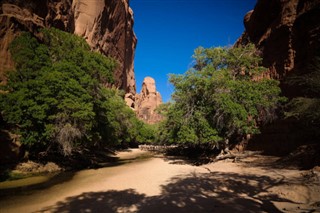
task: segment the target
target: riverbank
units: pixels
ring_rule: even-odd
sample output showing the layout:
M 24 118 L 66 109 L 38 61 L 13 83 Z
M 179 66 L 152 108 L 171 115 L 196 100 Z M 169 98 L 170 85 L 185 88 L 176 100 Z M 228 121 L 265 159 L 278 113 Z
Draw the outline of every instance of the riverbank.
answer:
M 243 212 L 320 212 L 320 171 L 313 170 L 301 171 L 294 168 L 276 167 L 275 163 L 279 158 L 257 155 L 235 161 L 228 159 L 199 166 L 194 166 L 179 158 L 169 158 L 162 156 L 150 157 L 148 153 L 137 149 L 125 152 L 121 152 L 117 155 L 128 162 L 110 167 L 85 170 L 74 173 L 62 181 L 47 187 L 24 192 L 7 197 L 0 198 L 0 212 Z
M 45 164 L 37 163 L 33 161 L 28 161 L 19 163 L 14 169 L 10 171 L 10 176 L 14 176 L 6 180 L 0 182 L 0 197 L 4 196 L 8 193 L 13 194 L 19 193 L 20 191 L 33 189 L 36 188 L 42 188 L 60 181 L 60 177 L 64 177 L 68 175 L 65 174 L 73 174 L 80 170 L 76 170 L 68 169 L 65 167 L 61 167 L 51 161 Z M 113 154 L 107 153 L 108 157 L 104 163 L 100 163 L 100 168 L 107 167 L 116 166 L 133 161 L 141 160 L 152 157 L 152 153 L 137 149 L 129 149 L 116 152 Z M 81 170 L 86 170 L 85 167 Z M 80 168 L 82 166 L 77 166 Z

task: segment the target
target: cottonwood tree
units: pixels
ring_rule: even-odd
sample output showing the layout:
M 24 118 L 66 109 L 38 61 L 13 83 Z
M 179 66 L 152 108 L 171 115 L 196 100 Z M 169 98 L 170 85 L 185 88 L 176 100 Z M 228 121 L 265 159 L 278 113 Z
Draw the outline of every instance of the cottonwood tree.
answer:
M 235 139 L 244 137 L 249 134 L 254 134 L 259 133 L 259 126 L 265 123 L 269 122 L 275 118 L 277 106 L 285 99 L 280 96 L 279 82 L 275 80 L 262 77 L 265 72 L 267 72 L 266 68 L 260 66 L 261 60 L 258 53 L 252 44 L 247 46 L 239 48 L 226 48 L 222 47 L 212 48 L 197 48 L 194 55 L 195 63 L 193 67 L 184 74 L 174 75 L 170 75 L 170 82 L 175 86 L 175 91 L 172 96 L 173 102 L 166 106 L 164 112 L 166 118 L 162 126 L 161 140 L 171 143 L 194 144 L 201 144 L 205 143 L 216 144 Z

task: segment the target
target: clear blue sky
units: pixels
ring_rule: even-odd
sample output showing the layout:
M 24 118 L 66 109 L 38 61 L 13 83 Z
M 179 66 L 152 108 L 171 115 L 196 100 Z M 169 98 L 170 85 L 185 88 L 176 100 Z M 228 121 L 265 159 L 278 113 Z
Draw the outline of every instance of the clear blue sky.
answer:
M 229 46 L 233 44 L 240 36 L 244 32 L 243 19 L 244 15 L 255 6 L 257 0 L 130 0 L 130 5 L 134 12 L 134 30 L 138 38 L 138 42 L 135 54 L 135 59 L 134 63 L 137 88 L 137 92 L 140 93 L 142 81 L 147 75 L 155 78 L 157 90 L 161 93 L 164 102 L 169 101 L 171 95 L 174 90 L 173 86 L 168 82 L 168 73 L 180 74 L 185 72 L 191 67 L 192 61 L 192 57 L 194 49 L 200 46 L 206 47 Z

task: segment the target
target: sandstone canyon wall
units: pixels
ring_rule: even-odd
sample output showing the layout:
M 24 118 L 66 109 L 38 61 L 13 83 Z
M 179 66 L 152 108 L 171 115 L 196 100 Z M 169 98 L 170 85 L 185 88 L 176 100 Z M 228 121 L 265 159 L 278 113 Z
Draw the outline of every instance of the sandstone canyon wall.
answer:
M 159 122 L 162 118 L 162 116 L 160 115 L 155 111 L 157 107 L 161 104 L 162 104 L 162 98 L 159 92 L 156 91 L 156 83 L 154 79 L 150 77 L 146 77 L 143 82 L 142 87 L 141 93 L 140 94 L 136 94 L 136 100 L 134 107 L 136 111 L 138 118 L 147 123 L 152 124 Z
M 236 45 L 246 44 L 252 42 L 262 51 L 263 57 L 263 64 L 270 69 L 270 77 L 282 80 L 291 73 L 300 73 L 305 71 L 306 64 L 312 60 L 316 51 L 319 51 L 320 47 L 320 0 L 258 0 L 254 10 L 248 12 L 244 18 L 245 31 L 241 37 L 237 42 Z
M 269 68 L 270 77 L 280 80 L 283 94 L 289 97 L 305 96 L 306 94 L 301 91 L 302 88 L 297 85 L 288 85 L 285 80 L 292 74 L 304 74 L 309 71 L 308 66 L 315 56 L 320 53 L 320 0 L 258 0 L 254 10 L 248 12 L 244 18 L 245 31 L 236 43 L 235 46 L 248 44 L 250 42 L 254 43 L 261 52 L 264 66 Z M 269 154 L 282 155 L 287 154 L 301 145 L 309 142 L 299 123 L 299 120 L 291 119 L 280 119 L 273 123 L 264 127 L 261 134 L 254 137 L 249 143 L 249 149 L 262 150 Z
M 123 89 L 127 93 L 135 94 L 135 83 L 133 63 L 136 44 L 137 40 L 133 30 L 133 13 L 127 0 L 42 0 L 3 0 L 0 6 L 0 82 L 6 82 L 4 71 L 13 67 L 13 63 L 8 50 L 8 46 L 13 39 L 22 31 L 28 31 L 36 35 L 39 28 L 46 27 L 54 27 L 84 37 L 93 50 L 98 51 L 107 56 L 110 56 L 118 60 L 119 65 L 115 73 L 116 87 Z

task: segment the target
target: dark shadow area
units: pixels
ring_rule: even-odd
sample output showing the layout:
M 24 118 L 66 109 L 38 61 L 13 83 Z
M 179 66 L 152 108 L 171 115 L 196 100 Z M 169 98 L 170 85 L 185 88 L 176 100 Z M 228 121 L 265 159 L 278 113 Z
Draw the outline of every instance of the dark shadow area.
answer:
M 276 208 L 272 202 L 287 202 L 293 204 L 297 204 L 290 200 L 284 199 L 275 194 L 269 194 L 268 189 L 279 184 L 283 184 L 284 179 L 273 179 L 267 176 L 243 175 L 235 173 L 229 173 L 214 172 L 210 173 L 197 175 L 193 174 L 186 177 L 177 177 L 170 180 L 169 184 L 163 185 L 161 195 L 149 197 L 132 189 L 119 191 L 91 192 L 68 198 L 44 209 L 40 212 L 149 212 L 155 213 L 158 212 L 283 212 Z
M 200 146 L 195 145 L 185 146 L 178 146 L 170 148 L 170 147 L 165 150 L 164 154 L 165 158 L 163 158 L 167 161 L 170 161 L 171 164 L 187 164 L 195 166 L 198 166 L 212 162 L 215 157 L 220 153 L 220 150 L 210 146 L 210 144 L 208 145 L 204 144 Z
M 262 167 L 265 169 L 281 169 L 304 170 L 309 170 L 314 168 L 315 166 L 320 165 L 320 144 L 308 144 L 300 146 L 290 153 L 284 156 L 278 157 L 280 156 L 260 155 L 256 155 L 254 160 L 250 160 L 249 164 L 243 166 L 249 166 Z M 246 159 L 240 159 L 239 162 L 246 162 Z
M 231 161 L 235 163 L 240 162 L 244 159 L 255 156 L 261 156 L 262 151 L 250 151 L 246 150 L 239 152 L 240 151 L 224 152 L 215 148 L 207 149 L 194 149 L 190 147 L 184 148 L 177 147 L 177 148 L 170 149 L 163 155 L 163 159 L 171 164 L 199 166 L 220 161 L 226 160 Z M 272 164 L 268 163 L 267 166 L 272 166 Z M 185 150 L 189 150 L 186 153 Z M 273 164 L 276 161 L 272 161 Z M 191 155 L 188 153 L 192 153 Z
M 35 155 L 30 156 L 30 160 L 44 164 L 48 162 L 53 162 L 68 171 L 77 171 L 83 169 L 94 168 L 98 168 L 105 167 L 105 164 L 118 162 L 119 158 L 115 156 L 115 152 L 105 147 L 80 147 L 76 150 L 71 154 L 73 155 L 65 156 L 59 151 L 54 151 L 46 153 L 39 153 Z
M 24 155 L 24 151 L 20 144 L 21 143 L 15 142 L 18 141 L 18 136 L 13 134 L 12 134 L 7 130 L 2 129 L 1 131 L 0 129 L 0 181 L 2 181 L 6 180 L 10 178 L 10 171 L 15 168 L 15 167 L 23 157 Z M 0 114 L 0 126 L 4 126 L 4 123 Z
M 127 209 L 133 205 L 137 205 L 143 202 L 145 198 L 145 194 L 138 194 L 135 190 L 129 189 L 128 190 L 118 191 L 111 190 L 106 192 L 86 193 L 81 194 L 78 196 L 68 198 L 64 201 L 59 202 L 54 206 L 46 208 L 39 212 L 117 212 L 118 208 Z M 127 212 L 126 210 L 122 212 Z
M 123 149 L 119 149 L 118 151 L 131 153 L 133 151 L 130 149 L 127 148 Z
M 320 144 L 316 143 L 318 144 L 309 144 L 300 146 L 288 155 L 283 157 L 276 162 L 275 165 L 276 168 L 296 168 L 304 170 L 308 170 L 313 168 L 315 166 L 320 166 Z

